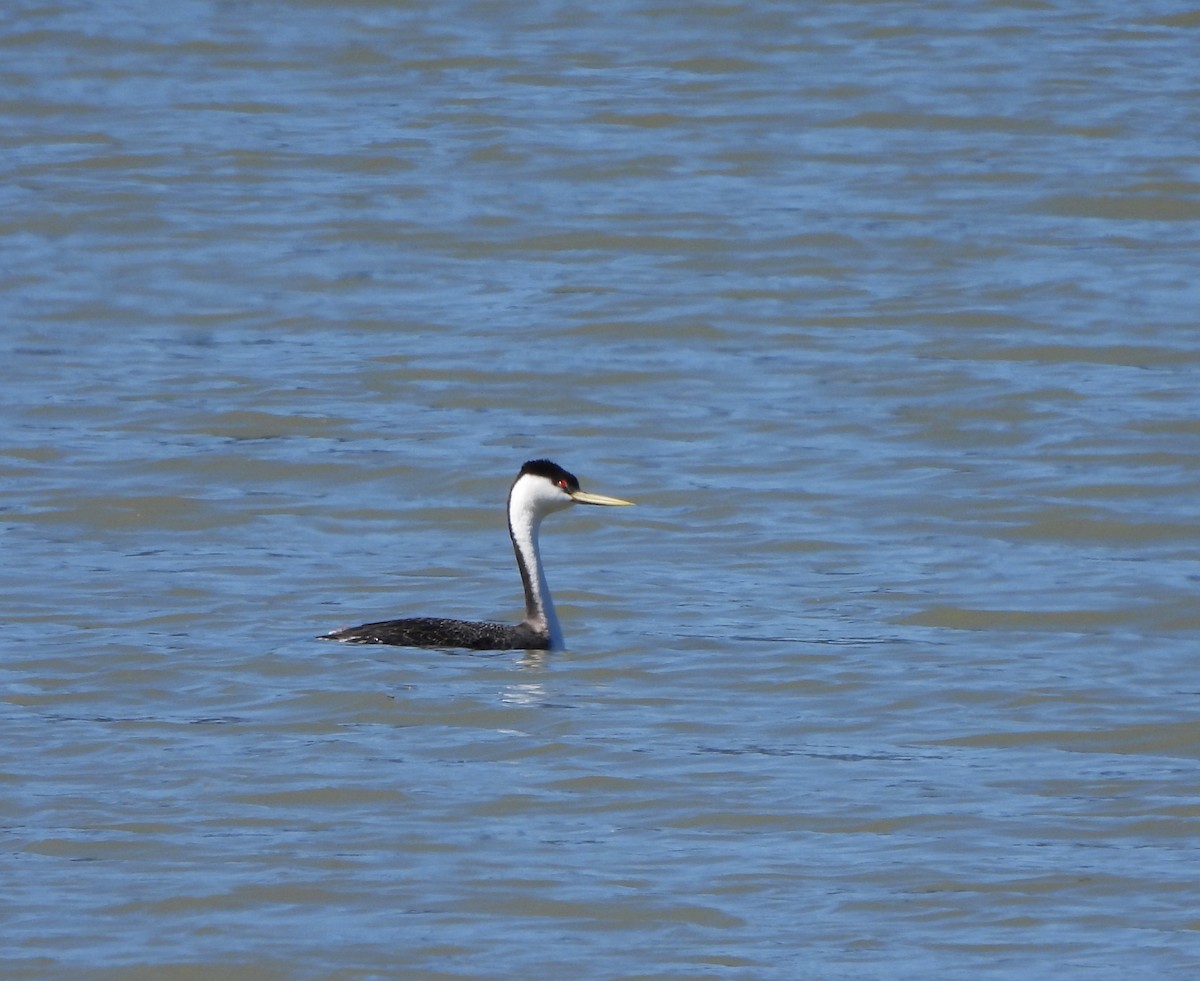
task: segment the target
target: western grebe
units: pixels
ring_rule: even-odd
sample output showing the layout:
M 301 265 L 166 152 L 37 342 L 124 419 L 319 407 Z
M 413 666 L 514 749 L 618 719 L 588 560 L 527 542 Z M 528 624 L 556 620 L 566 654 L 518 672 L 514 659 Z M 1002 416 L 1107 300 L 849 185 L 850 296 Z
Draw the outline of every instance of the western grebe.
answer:
M 576 477 L 553 462 L 544 459 L 525 462 L 508 494 L 508 526 L 525 593 L 526 619 L 517 625 L 424 617 L 382 621 L 336 630 L 318 638 L 349 643 L 486 650 L 529 649 L 562 649 L 563 637 L 544 573 L 538 545 L 539 526 L 545 516 L 575 504 L 627 507 L 633 502 L 581 491 Z

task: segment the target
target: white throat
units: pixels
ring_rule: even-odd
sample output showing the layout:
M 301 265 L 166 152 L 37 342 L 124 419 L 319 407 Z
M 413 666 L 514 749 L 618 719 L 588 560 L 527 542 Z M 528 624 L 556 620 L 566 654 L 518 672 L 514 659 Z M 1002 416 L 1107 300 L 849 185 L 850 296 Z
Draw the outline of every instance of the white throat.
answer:
M 526 622 L 535 629 L 547 631 L 551 649 L 561 649 L 564 645 L 563 636 L 545 576 L 538 540 L 541 521 L 546 515 L 570 506 L 572 502 L 569 496 L 542 477 L 526 474 L 517 479 L 510 492 L 508 514 L 509 528 L 526 596 Z

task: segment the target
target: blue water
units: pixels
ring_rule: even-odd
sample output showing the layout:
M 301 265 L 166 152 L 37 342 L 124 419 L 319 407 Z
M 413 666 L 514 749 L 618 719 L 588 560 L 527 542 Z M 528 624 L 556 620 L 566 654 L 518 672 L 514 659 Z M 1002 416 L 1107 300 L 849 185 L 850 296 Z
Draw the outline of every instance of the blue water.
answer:
M 146 4 L 15 4 L 0 31 L 2 141 L 0 565 L 0 818 L 5 830 L 0 968 L 4 978 L 961 978 L 1192 978 L 1198 972 L 1196 590 L 1200 575 L 1197 229 L 1195 16 L 1171 6 L 829 5 Z M 522 606 L 501 504 L 522 460 L 556 458 L 592 489 L 639 503 L 549 518 L 542 543 L 569 650 L 483 656 L 317 643 L 328 628 L 399 615 L 519 618 Z

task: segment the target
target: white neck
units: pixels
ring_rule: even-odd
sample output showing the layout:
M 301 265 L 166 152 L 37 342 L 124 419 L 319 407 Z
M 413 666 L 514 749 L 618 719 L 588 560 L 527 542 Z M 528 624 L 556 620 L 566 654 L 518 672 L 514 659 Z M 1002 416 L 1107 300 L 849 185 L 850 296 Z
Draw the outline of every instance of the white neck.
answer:
M 570 500 L 542 478 L 526 475 L 517 480 L 510 491 L 508 512 L 509 529 L 523 583 L 526 600 L 526 623 L 538 630 L 545 630 L 549 636 L 551 649 L 563 648 L 563 636 L 546 580 L 538 543 L 540 525 L 544 515 L 571 505 Z

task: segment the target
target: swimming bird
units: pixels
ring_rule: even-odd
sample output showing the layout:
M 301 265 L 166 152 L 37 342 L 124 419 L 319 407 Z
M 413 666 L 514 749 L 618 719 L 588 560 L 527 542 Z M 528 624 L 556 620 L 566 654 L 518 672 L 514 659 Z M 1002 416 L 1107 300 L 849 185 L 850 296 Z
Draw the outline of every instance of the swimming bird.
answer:
M 333 631 L 318 638 L 347 643 L 484 650 L 528 649 L 533 650 L 561 649 L 565 643 L 546 580 L 538 545 L 539 528 L 545 516 L 575 504 L 607 506 L 629 506 L 634 502 L 581 491 L 577 477 L 551 461 L 542 459 L 524 463 L 508 494 L 508 527 L 525 593 L 526 618 L 518 624 L 423 617 L 383 621 Z

